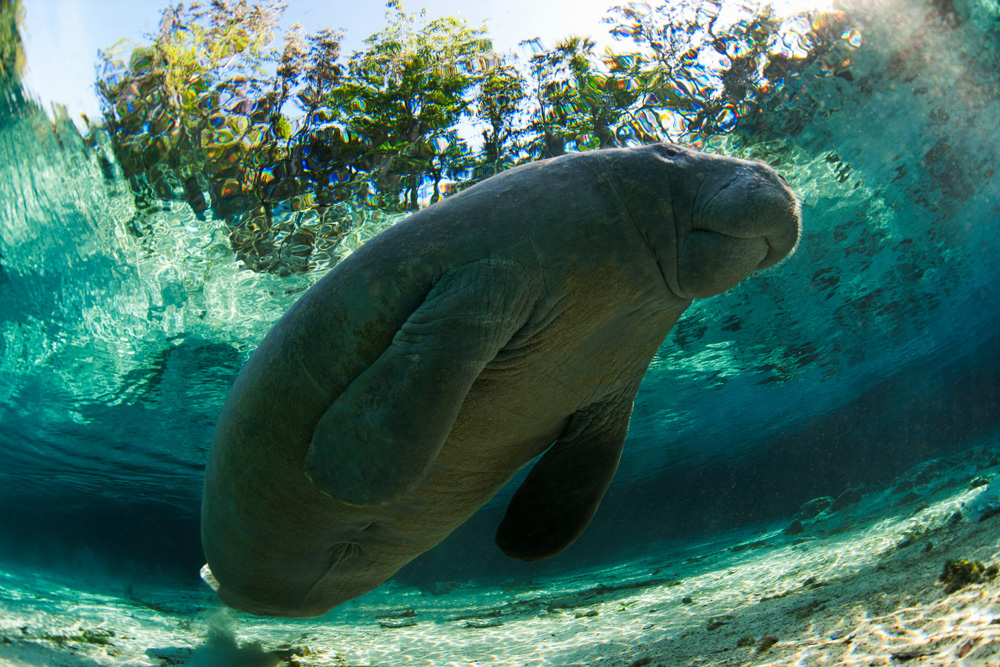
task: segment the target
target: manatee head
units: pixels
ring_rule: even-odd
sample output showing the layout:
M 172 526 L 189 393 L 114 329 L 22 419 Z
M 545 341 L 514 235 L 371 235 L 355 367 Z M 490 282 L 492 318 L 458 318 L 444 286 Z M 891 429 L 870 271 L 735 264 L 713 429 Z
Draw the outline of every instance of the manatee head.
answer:
M 677 296 L 684 299 L 706 298 L 726 291 L 755 272 L 773 266 L 794 251 L 802 231 L 798 202 L 784 178 L 765 163 L 702 153 L 672 144 L 658 144 L 649 148 L 657 166 L 644 178 L 647 192 L 656 181 L 656 199 L 664 203 L 657 208 L 646 206 L 637 223 L 654 253 L 666 283 Z M 663 188 L 663 175 L 669 185 Z

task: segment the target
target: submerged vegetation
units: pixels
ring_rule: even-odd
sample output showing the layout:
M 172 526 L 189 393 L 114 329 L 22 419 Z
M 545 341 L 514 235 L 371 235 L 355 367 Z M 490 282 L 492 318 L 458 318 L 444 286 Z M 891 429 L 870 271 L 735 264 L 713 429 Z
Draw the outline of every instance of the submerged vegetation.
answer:
M 1000 572 L 1000 568 L 995 564 L 986 565 L 982 562 L 966 559 L 947 560 L 939 579 L 943 582 L 946 593 L 951 594 L 967 586 L 994 579 Z
M 589 37 L 569 36 L 547 49 L 537 38 L 521 42 L 527 58 L 495 51 L 485 28 L 472 28 L 462 19 L 407 12 L 399 0 L 388 1 L 385 28 L 366 39 L 363 48 L 345 57 L 341 52 L 342 34 L 325 28 L 308 35 L 296 24 L 279 40 L 276 32 L 286 3 L 275 0 L 213 0 L 209 4 L 169 5 L 163 10 L 158 31 L 139 46 L 122 41 L 102 53 L 97 85 L 110 144 L 137 201 L 138 215 L 131 231 L 140 236 L 151 233 L 142 216 L 170 200 L 185 200 L 200 217 L 210 214 L 225 220 L 236 255 L 252 270 L 286 274 L 311 269 L 317 254 L 329 253 L 351 229 L 359 206 L 392 214 L 414 210 L 513 165 L 574 151 L 669 140 L 700 144 L 737 130 L 750 132 L 770 94 L 847 37 L 841 16 L 829 13 L 778 17 L 767 7 L 728 14 L 722 2 L 631 2 L 609 9 L 605 21 L 618 45 L 601 53 Z

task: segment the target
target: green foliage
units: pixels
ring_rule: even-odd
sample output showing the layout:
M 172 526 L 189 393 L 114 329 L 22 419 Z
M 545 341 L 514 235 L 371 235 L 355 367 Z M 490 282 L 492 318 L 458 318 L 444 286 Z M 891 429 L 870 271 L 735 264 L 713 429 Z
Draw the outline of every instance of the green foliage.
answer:
M 584 135 L 584 147 L 589 143 L 586 139 L 587 122 L 586 103 L 581 93 L 587 88 L 595 44 L 591 39 L 572 36 L 562 41 L 551 51 L 542 51 L 530 57 L 530 65 L 538 111 L 531 125 L 536 140 L 528 146 L 529 153 L 541 157 L 552 157 L 566 152 L 566 144 L 580 135 Z
M 631 110 L 631 135 L 640 142 L 667 138 L 680 141 L 696 141 L 732 131 L 739 123 L 754 119 L 761 113 L 763 103 L 774 87 L 804 70 L 822 53 L 838 41 L 841 26 L 839 21 L 816 22 L 818 16 L 809 13 L 778 19 L 769 4 L 752 10 L 744 8 L 735 21 L 727 23 L 722 20 L 723 3 L 719 0 L 704 2 L 663 2 L 656 6 L 643 2 L 629 2 L 611 9 L 605 21 L 611 25 L 611 34 L 617 38 L 631 40 L 639 49 L 630 77 L 640 94 Z M 787 45 L 789 41 L 800 44 L 794 53 Z
M 464 21 L 453 18 L 440 18 L 425 23 L 425 12 L 406 13 L 398 0 L 388 2 L 387 27 L 366 40 L 367 49 L 353 54 L 347 63 L 348 75 L 331 100 L 331 107 L 340 112 L 338 118 L 349 134 L 360 139 L 351 144 L 351 160 L 356 176 L 361 175 L 371 184 L 370 194 L 379 207 L 412 210 L 418 207 L 418 190 L 425 175 L 432 177 L 435 192 L 443 175 L 463 168 L 468 149 L 453 131 L 459 120 L 470 111 L 469 91 L 482 79 L 482 73 L 494 59 L 484 28 L 472 29 Z
M 6 81 L 12 79 L 19 79 L 24 69 L 23 45 L 19 30 L 23 22 L 24 10 L 22 0 L 0 0 L 0 81 Z
M 305 269 L 300 256 L 309 253 L 315 241 L 274 225 L 272 210 L 276 203 L 309 195 L 307 184 L 293 175 L 289 149 L 295 134 L 283 109 L 292 98 L 306 104 L 325 93 L 339 77 L 339 36 L 326 29 L 306 38 L 297 26 L 287 35 L 282 52 L 271 48 L 285 3 L 274 0 L 265 3 L 242 0 L 213 0 L 207 7 L 200 4 L 167 6 L 150 44 L 132 48 L 123 41 L 103 53 L 97 83 L 104 119 L 117 158 L 142 209 L 155 209 L 157 200 L 185 199 L 199 215 L 207 210 L 204 191 L 209 191 L 213 212 L 231 223 L 233 249 L 252 269 L 285 272 Z M 285 247 L 275 247 L 275 237 L 281 237 Z M 136 233 L 142 233 L 142 220 L 135 224 Z
M 117 44 L 103 54 L 97 84 L 112 148 L 140 204 L 134 233 L 149 234 L 146 214 L 164 200 L 185 199 L 200 216 L 210 212 L 226 221 L 236 255 L 252 270 L 285 273 L 308 270 L 315 256 L 328 256 L 351 228 L 357 205 L 392 213 L 410 210 L 519 163 L 567 152 L 667 140 L 695 143 L 732 130 L 740 123 L 755 128 L 769 94 L 837 40 L 839 23 L 795 18 L 779 20 L 766 8 L 723 22 L 720 1 L 630 2 L 610 9 L 606 20 L 623 49 L 599 53 L 591 37 L 569 36 L 547 51 L 537 39 L 521 43 L 534 52 L 526 61 L 494 52 L 485 28 L 473 28 L 461 19 L 406 12 L 399 0 L 387 1 L 386 25 L 341 63 L 341 35 L 326 28 L 308 36 L 298 24 L 279 39 L 276 28 L 285 6 L 280 0 L 212 0 L 208 4 L 168 5 L 157 30 L 144 45 Z M 475 151 L 461 132 L 476 122 L 483 141 Z M 786 48 L 789 25 L 805 34 L 797 34 L 798 52 Z M 18 0 L 0 0 L 0 9 L 17 6 Z
M 609 54 L 602 60 L 597 56 L 593 39 L 571 36 L 559 42 L 552 51 L 541 50 L 537 39 L 527 43 L 538 50 L 529 60 L 537 109 L 531 125 L 534 140 L 528 146 L 529 153 L 539 157 L 550 157 L 564 153 L 570 144 L 578 150 L 621 146 L 620 134 L 640 93 L 640 87 L 635 83 L 636 63 L 643 60 L 633 55 L 618 58 Z
M 225 165 L 238 161 L 249 148 L 260 144 L 270 128 L 267 124 L 270 104 L 263 68 L 268 56 L 268 46 L 283 4 L 250 5 L 244 0 L 234 3 L 218 0 L 205 9 L 196 2 L 186 9 L 181 5 L 171 5 L 165 10 L 151 45 L 134 48 L 124 68 L 119 60 L 126 45 L 121 42 L 101 55 L 104 70 L 97 82 L 105 122 L 115 141 L 116 154 L 126 173 L 147 181 L 132 183 L 141 194 L 148 185 L 158 197 L 180 195 L 174 176 L 186 179 L 207 171 L 211 175 L 229 171 Z
M 520 111 L 526 97 L 526 81 L 513 64 L 506 58 L 501 58 L 486 73 L 480 83 L 474 107 L 474 116 L 487 127 L 482 132 L 483 141 L 481 177 L 491 176 L 515 164 L 517 155 L 517 139 L 522 133 L 517 124 Z
M 997 577 L 1000 572 L 1000 568 L 995 564 L 986 565 L 981 562 L 968 559 L 947 560 L 939 578 L 944 584 L 946 593 L 951 594 L 969 585 L 991 580 Z

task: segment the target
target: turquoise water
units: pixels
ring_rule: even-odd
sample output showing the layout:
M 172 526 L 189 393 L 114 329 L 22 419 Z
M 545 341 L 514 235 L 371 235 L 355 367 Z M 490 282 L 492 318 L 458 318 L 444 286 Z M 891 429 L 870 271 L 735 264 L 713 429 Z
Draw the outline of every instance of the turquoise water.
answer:
M 837 50 L 838 70 L 822 59 L 771 93 L 757 125 L 716 137 L 706 148 L 776 164 L 802 201 L 804 236 L 794 256 L 777 268 L 690 308 L 655 357 L 640 389 L 621 467 L 596 519 L 579 543 L 552 561 L 531 566 L 503 559 L 491 536 L 514 487 L 506 488 L 453 536 L 399 573 L 398 584 L 432 587 L 439 582 L 556 576 L 583 566 L 609 566 L 651 553 L 666 540 L 695 539 L 789 518 L 803 502 L 866 484 L 884 483 L 913 465 L 991 441 L 1000 426 L 1000 301 L 995 266 L 1000 247 L 998 158 L 1000 117 L 1000 42 L 994 4 L 972 0 L 962 3 L 848 4 L 845 10 L 856 32 Z M 80 129 L 40 108 L 15 78 L 8 77 L 0 111 L 0 544 L 0 556 L 15 573 L 26 567 L 171 586 L 195 590 L 202 558 L 197 531 L 201 482 L 209 440 L 228 387 L 271 324 L 326 270 L 324 266 L 286 276 L 251 271 L 236 257 L 225 221 L 176 199 L 140 210 L 104 133 Z M 398 218 L 357 206 L 352 231 L 325 264 L 333 263 Z

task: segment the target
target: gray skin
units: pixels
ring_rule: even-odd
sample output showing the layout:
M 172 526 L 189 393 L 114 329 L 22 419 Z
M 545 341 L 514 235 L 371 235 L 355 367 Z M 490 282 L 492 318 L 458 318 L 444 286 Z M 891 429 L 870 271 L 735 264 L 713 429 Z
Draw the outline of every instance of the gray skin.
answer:
M 782 177 L 765 164 L 703 154 L 672 144 L 567 155 L 514 168 L 409 217 L 365 244 L 308 291 L 271 330 L 235 381 L 217 426 L 207 467 L 202 513 L 202 541 L 221 601 L 235 609 L 262 615 L 313 617 L 379 586 L 410 560 L 436 545 L 489 500 L 524 465 L 545 452 L 515 494 L 497 531 L 496 542 L 507 555 L 529 561 L 550 557 L 570 545 L 586 528 L 616 470 L 639 383 L 652 357 L 691 300 L 716 295 L 792 253 L 801 232 L 797 201 Z

